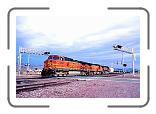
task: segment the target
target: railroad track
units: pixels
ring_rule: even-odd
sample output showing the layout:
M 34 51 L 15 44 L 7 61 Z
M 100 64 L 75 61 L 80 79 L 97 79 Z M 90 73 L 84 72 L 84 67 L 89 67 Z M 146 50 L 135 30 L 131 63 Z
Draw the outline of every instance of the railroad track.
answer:
M 53 81 L 46 81 L 40 82 L 40 81 L 32 83 L 18 84 L 16 84 L 16 93 L 22 92 L 25 91 L 31 91 L 36 89 L 45 87 L 50 86 L 57 86 L 70 83 L 74 81 L 77 81 L 77 79 L 73 79 L 67 80 L 68 79 L 64 80 L 59 80 L 55 81 L 57 80 Z

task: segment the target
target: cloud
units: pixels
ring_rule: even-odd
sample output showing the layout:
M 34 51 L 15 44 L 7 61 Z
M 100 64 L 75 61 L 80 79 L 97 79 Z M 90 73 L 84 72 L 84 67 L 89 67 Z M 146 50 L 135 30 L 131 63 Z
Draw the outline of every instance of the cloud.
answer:
M 86 17 L 82 16 L 78 17 L 60 17 L 62 16 L 54 17 L 37 17 L 33 16 L 35 17 L 17 17 L 17 31 L 20 31 L 26 38 L 20 40 L 25 40 L 25 42 L 28 47 L 37 48 L 47 48 L 47 47 L 51 48 L 55 48 L 55 47 L 61 50 L 76 51 L 98 46 L 103 45 L 114 40 L 121 39 L 125 39 L 137 33 L 138 33 L 139 28 L 135 25 L 138 20 L 138 18 L 136 17 L 132 17 L 127 19 L 121 18 L 119 19 L 120 21 L 115 20 L 110 17 L 92 17 L 90 16 Z

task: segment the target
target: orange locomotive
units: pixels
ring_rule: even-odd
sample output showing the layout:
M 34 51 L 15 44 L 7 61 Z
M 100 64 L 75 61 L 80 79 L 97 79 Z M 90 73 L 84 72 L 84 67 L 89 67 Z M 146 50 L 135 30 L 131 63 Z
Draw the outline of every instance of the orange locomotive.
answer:
M 58 76 L 62 75 L 60 76 L 75 75 L 90 75 L 101 74 L 108 73 L 110 70 L 108 66 L 103 66 L 96 64 L 89 63 L 81 61 L 71 59 L 71 58 L 61 56 L 57 55 L 50 55 L 47 60 L 44 61 L 44 67 L 41 73 L 42 76 L 45 77 L 54 76 Z

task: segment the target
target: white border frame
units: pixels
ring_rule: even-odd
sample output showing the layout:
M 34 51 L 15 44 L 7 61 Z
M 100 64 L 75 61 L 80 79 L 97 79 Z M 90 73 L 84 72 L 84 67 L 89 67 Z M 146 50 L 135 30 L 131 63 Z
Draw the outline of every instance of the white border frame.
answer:
M 129 15 L 133 15 L 134 14 L 140 16 L 140 73 L 141 71 L 140 77 L 141 75 L 140 84 L 140 98 L 95 98 L 96 99 L 90 98 L 53 98 L 49 100 L 49 98 L 33 98 L 35 99 L 29 98 L 26 99 L 22 98 L 16 98 L 16 66 L 16 62 L 14 61 L 10 61 L 10 85 L 10 102 L 15 105 L 27 105 L 32 104 L 36 105 L 40 104 L 45 105 L 49 104 L 54 105 L 61 107 L 66 107 L 74 105 L 76 106 L 77 105 L 95 107 L 102 107 L 105 105 L 116 105 L 113 103 L 117 103 L 117 105 L 138 105 L 145 104 L 147 100 L 147 79 L 148 81 L 147 74 L 147 65 L 148 65 L 147 61 L 142 62 L 142 61 L 147 59 L 148 58 L 147 51 L 148 51 L 145 44 L 147 44 L 147 19 L 147 14 L 145 11 L 141 10 L 136 11 L 134 10 L 130 10 L 128 11 L 126 11 L 126 13 L 128 12 Z M 19 10 L 13 11 L 10 13 L 10 43 L 11 41 L 10 48 L 10 55 L 17 55 L 16 54 L 16 16 L 41 15 L 49 15 L 54 16 L 56 15 L 51 12 L 47 11 L 41 11 L 38 13 L 37 14 L 38 11 L 31 11 L 27 10 L 21 11 Z M 113 14 L 112 10 L 111 12 L 106 10 L 103 14 L 109 13 Z M 116 13 L 121 14 L 125 11 L 117 11 L 119 12 L 114 12 Z M 12 56 L 12 60 L 16 60 L 16 56 Z

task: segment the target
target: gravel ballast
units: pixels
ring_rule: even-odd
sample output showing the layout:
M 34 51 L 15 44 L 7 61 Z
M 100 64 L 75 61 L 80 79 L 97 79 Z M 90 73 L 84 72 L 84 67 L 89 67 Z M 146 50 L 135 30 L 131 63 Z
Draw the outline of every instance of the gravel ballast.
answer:
M 136 82 L 125 81 L 99 80 L 80 80 L 76 81 L 63 85 L 50 86 L 36 89 L 36 90 L 31 91 L 27 91 L 21 92 L 17 94 L 16 95 L 17 98 L 139 98 L 140 96 L 140 83 Z

